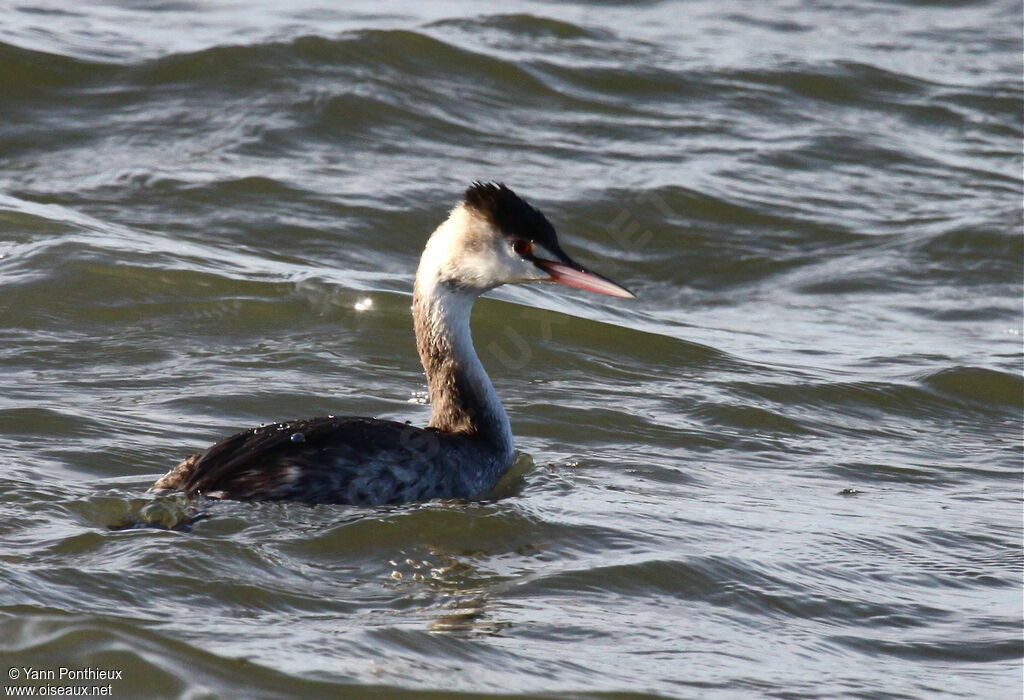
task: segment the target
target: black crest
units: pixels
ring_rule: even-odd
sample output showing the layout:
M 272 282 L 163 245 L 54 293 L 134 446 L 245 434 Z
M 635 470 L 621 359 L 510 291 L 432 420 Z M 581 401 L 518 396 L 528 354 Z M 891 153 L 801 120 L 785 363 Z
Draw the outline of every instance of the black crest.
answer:
M 475 182 L 465 191 L 464 204 L 492 221 L 501 232 L 510 237 L 526 239 L 544 246 L 553 252 L 559 250 L 555 229 L 545 216 L 503 184 Z

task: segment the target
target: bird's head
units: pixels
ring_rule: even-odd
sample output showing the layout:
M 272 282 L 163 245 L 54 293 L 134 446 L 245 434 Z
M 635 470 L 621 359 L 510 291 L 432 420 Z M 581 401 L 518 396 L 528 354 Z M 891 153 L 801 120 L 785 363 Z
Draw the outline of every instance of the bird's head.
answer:
M 633 298 L 631 291 L 605 277 L 592 272 L 570 258 L 561 248 L 554 228 L 544 215 L 502 184 L 477 182 L 468 188 L 462 201 L 429 239 L 421 261 L 418 276 L 433 275 L 436 282 L 480 293 L 504 284 L 551 281 L 611 296 Z

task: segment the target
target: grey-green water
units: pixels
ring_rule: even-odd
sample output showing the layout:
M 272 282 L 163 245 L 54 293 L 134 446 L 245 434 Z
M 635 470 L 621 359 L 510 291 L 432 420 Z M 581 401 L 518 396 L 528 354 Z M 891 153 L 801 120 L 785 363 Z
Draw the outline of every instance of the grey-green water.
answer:
M 1018 2 L 377 3 L 358 11 L 317 3 L 120 2 L 0 4 L 0 677 L 14 669 L 121 668 L 113 697 L 607 697 L 1021 698 L 1022 222 L 1021 10 Z M 409 320 L 411 276 L 424 240 L 471 179 L 502 179 L 546 211 L 572 254 L 639 292 L 633 303 L 548 287 L 502 290 L 477 305 L 476 342 L 511 415 L 522 459 L 491 499 L 375 509 L 222 502 L 187 529 L 111 529 L 130 521 L 181 525 L 187 504 L 143 494 L 153 479 L 184 455 L 244 426 L 303 416 L 350 413 L 424 422 L 428 413 Z

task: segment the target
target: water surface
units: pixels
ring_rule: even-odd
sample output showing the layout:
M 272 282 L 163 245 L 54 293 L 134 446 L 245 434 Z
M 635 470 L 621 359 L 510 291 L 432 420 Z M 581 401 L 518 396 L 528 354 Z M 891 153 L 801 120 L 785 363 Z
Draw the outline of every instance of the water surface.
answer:
M 0 652 L 4 666 L 123 668 L 114 697 L 703 697 L 1011 698 L 1021 693 L 1022 163 L 1021 15 L 1017 2 L 863 2 L 379 3 L 361 12 L 312 3 L 33 3 L 0 7 L 0 514 Z M 147 486 L 179 458 L 245 426 L 315 414 L 371 415 L 423 423 L 429 413 L 409 322 L 411 276 L 424 240 L 473 179 L 501 179 L 546 211 L 575 257 L 638 291 L 636 303 L 545 286 L 501 290 L 477 304 L 474 337 L 511 415 L 521 459 L 496 492 L 476 503 L 440 502 L 377 509 L 221 502 L 193 523 L 185 501 L 144 495 Z

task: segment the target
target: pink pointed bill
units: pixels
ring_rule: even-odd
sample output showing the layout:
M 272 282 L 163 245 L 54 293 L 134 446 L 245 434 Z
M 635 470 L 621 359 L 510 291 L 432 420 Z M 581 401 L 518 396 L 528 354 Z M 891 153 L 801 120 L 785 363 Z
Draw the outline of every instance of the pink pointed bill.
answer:
M 562 263 L 546 260 L 541 260 L 537 262 L 551 275 L 551 281 L 597 293 L 622 298 L 635 298 L 634 294 L 625 288 L 600 275 L 585 270 L 581 270 Z

